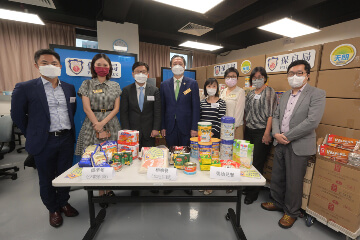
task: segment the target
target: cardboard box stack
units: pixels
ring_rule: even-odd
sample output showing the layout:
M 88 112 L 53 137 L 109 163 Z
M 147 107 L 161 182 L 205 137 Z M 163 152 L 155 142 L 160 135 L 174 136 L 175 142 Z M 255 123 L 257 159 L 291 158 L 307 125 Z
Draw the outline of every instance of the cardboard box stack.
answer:
M 360 227 L 360 169 L 334 161 L 325 158 L 321 156 L 317 156 L 315 169 L 308 208 L 312 211 L 323 217 L 328 224 L 336 224 L 346 229 L 352 233 L 355 233 Z
M 352 138 L 360 138 L 360 57 L 359 51 L 360 49 L 360 38 L 353 38 L 324 44 L 322 56 L 321 67 L 319 73 L 317 87 L 326 91 L 326 105 L 324 114 L 320 124 L 317 130 L 317 138 L 325 137 L 325 134 L 330 133 Z

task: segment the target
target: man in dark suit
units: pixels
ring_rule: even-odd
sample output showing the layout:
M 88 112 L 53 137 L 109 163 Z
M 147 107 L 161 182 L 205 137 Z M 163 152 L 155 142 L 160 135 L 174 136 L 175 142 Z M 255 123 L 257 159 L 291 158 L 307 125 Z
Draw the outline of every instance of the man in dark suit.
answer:
M 269 202 L 260 204 L 262 208 L 269 211 L 284 211 L 285 213 L 278 223 L 281 228 L 291 228 L 299 215 L 302 202 L 303 188 L 303 179 L 306 172 L 307 162 L 310 156 L 316 154 L 316 136 L 315 131 L 322 118 L 325 109 L 326 95 L 325 91 L 311 86 L 307 83 L 310 79 L 310 64 L 304 60 L 296 60 L 289 65 L 287 71 L 289 84 L 292 89 L 284 93 L 274 114 L 272 124 L 272 133 L 275 139 L 274 141 L 275 151 L 270 190 L 275 203 Z
M 200 103 L 198 83 L 194 80 L 184 76 L 184 72 L 186 64 L 185 60 L 182 56 L 176 55 L 171 58 L 170 64 L 175 77 L 166 80 L 161 83 L 160 92 L 161 97 L 162 125 L 161 135 L 166 138 L 166 140 L 168 147 L 177 146 L 190 146 L 190 137 L 196 137 L 197 135 L 198 124 L 200 117 Z
M 12 95 L 11 108 L 11 116 L 14 122 L 20 129 L 26 138 L 26 143 L 25 147 L 28 153 L 34 156 L 39 177 L 40 195 L 43 202 L 49 211 L 50 219 L 50 225 L 54 227 L 60 227 L 63 222 L 61 211 L 68 217 L 74 217 L 80 213 L 68 203 L 70 187 L 52 187 L 52 180 L 64 172 L 72 166 L 75 137 L 74 116 L 76 109 L 76 93 L 73 85 L 60 81 L 58 77 L 61 73 L 60 56 L 55 51 L 48 49 L 41 49 L 34 54 L 35 66 L 39 71 L 42 77 L 31 80 L 25 82 L 17 83 Z
M 129 85 L 124 88 L 122 93 L 120 107 L 120 115 L 121 125 L 123 129 L 139 130 L 140 149 L 143 147 L 155 147 L 155 137 L 159 135 L 161 124 L 161 110 L 160 93 L 157 87 L 147 84 L 147 79 L 149 75 L 149 68 L 148 64 L 141 62 L 136 62 L 132 67 L 132 74 L 135 80 L 135 83 Z

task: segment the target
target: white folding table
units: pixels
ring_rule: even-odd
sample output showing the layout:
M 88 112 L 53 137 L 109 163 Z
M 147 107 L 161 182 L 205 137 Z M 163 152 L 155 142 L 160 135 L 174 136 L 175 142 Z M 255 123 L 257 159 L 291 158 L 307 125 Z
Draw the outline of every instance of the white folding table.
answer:
M 54 187 L 83 187 L 88 193 L 88 199 L 90 222 L 90 227 L 83 239 L 93 239 L 106 215 L 106 209 L 101 209 L 95 217 L 95 203 L 137 202 L 236 202 L 236 212 L 230 207 L 225 219 L 230 220 L 234 229 L 237 239 L 246 240 L 246 237 L 240 225 L 241 201 L 242 188 L 246 186 L 264 186 L 266 181 L 260 174 L 261 178 L 255 178 L 241 177 L 241 181 L 231 181 L 215 179 L 210 179 L 210 171 L 200 171 L 198 168 L 196 175 L 187 175 L 181 170 L 177 170 L 177 181 L 155 180 L 148 179 L 146 174 L 139 174 L 140 160 L 135 160 L 131 166 L 124 166 L 120 172 L 116 172 L 115 176 L 110 180 L 84 180 L 80 177 L 71 179 L 65 177 L 79 166 L 77 164 L 72 167 L 52 181 Z M 118 196 L 114 197 L 102 196 L 94 196 L 93 190 L 120 190 L 204 190 L 208 189 L 217 190 L 233 190 L 237 191 L 236 196 L 170 196 Z M 250 170 L 256 170 L 253 166 Z

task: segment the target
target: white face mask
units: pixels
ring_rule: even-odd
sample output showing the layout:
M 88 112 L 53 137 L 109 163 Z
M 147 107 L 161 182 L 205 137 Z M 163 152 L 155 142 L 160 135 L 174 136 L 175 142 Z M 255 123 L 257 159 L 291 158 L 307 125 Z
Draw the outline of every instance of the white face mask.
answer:
M 172 71 L 174 75 L 181 75 L 183 74 L 185 69 L 183 69 L 185 68 L 179 65 L 174 65 L 176 66 L 172 67 Z
M 62 68 L 51 65 L 48 65 L 44 66 L 39 66 L 39 70 L 41 74 L 42 75 L 47 77 L 53 79 L 59 76 L 61 76 L 61 69 Z
M 257 89 L 261 88 L 264 84 L 265 82 L 264 78 L 260 78 L 262 79 L 258 79 L 252 80 L 252 85 Z
M 298 88 L 302 86 L 303 84 L 304 79 L 305 81 L 305 76 L 297 77 L 299 76 L 295 75 L 291 77 L 288 77 L 288 81 L 290 86 L 293 88 Z
M 141 84 L 146 82 L 148 77 L 146 77 L 148 76 L 142 73 L 138 73 L 140 74 L 135 74 L 135 77 L 134 77 L 137 82 Z
M 213 88 L 206 88 L 207 94 L 210 96 L 215 96 L 215 95 L 217 91 L 217 89 Z

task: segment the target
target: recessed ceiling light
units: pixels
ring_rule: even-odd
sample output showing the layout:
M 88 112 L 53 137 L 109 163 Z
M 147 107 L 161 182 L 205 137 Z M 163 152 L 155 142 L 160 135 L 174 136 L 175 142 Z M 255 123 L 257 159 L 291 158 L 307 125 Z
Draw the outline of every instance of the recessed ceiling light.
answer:
M 317 32 L 321 31 L 320 30 L 301 23 L 288 18 L 284 18 L 279 20 L 257 28 L 278 34 L 292 38 Z
M 180 46 L 192 48 L 204 50 L 212 51 L 223 48 L 222 46 L 213 45 L 209 44 L 202 43 L 191 41 L 187 41 L 179 45 Z
M 36 24 L 45 25 L 43 21 L 40 19 L 38 15 L 34 14 L 27 13 L 15 11 L 4 9 L 0 9 L 0 18 L 10 20 L 23 22 Z
M 178 1 L 170 0 L 153 0 L 159 2 L 176 7 L 182 8 L 185 9 L 192 11 L 198 12 L 203 14 L 204 13 L 208 11 L 224 0 L 209 0 L 203 1 L 195 0 L 182 0 Z

